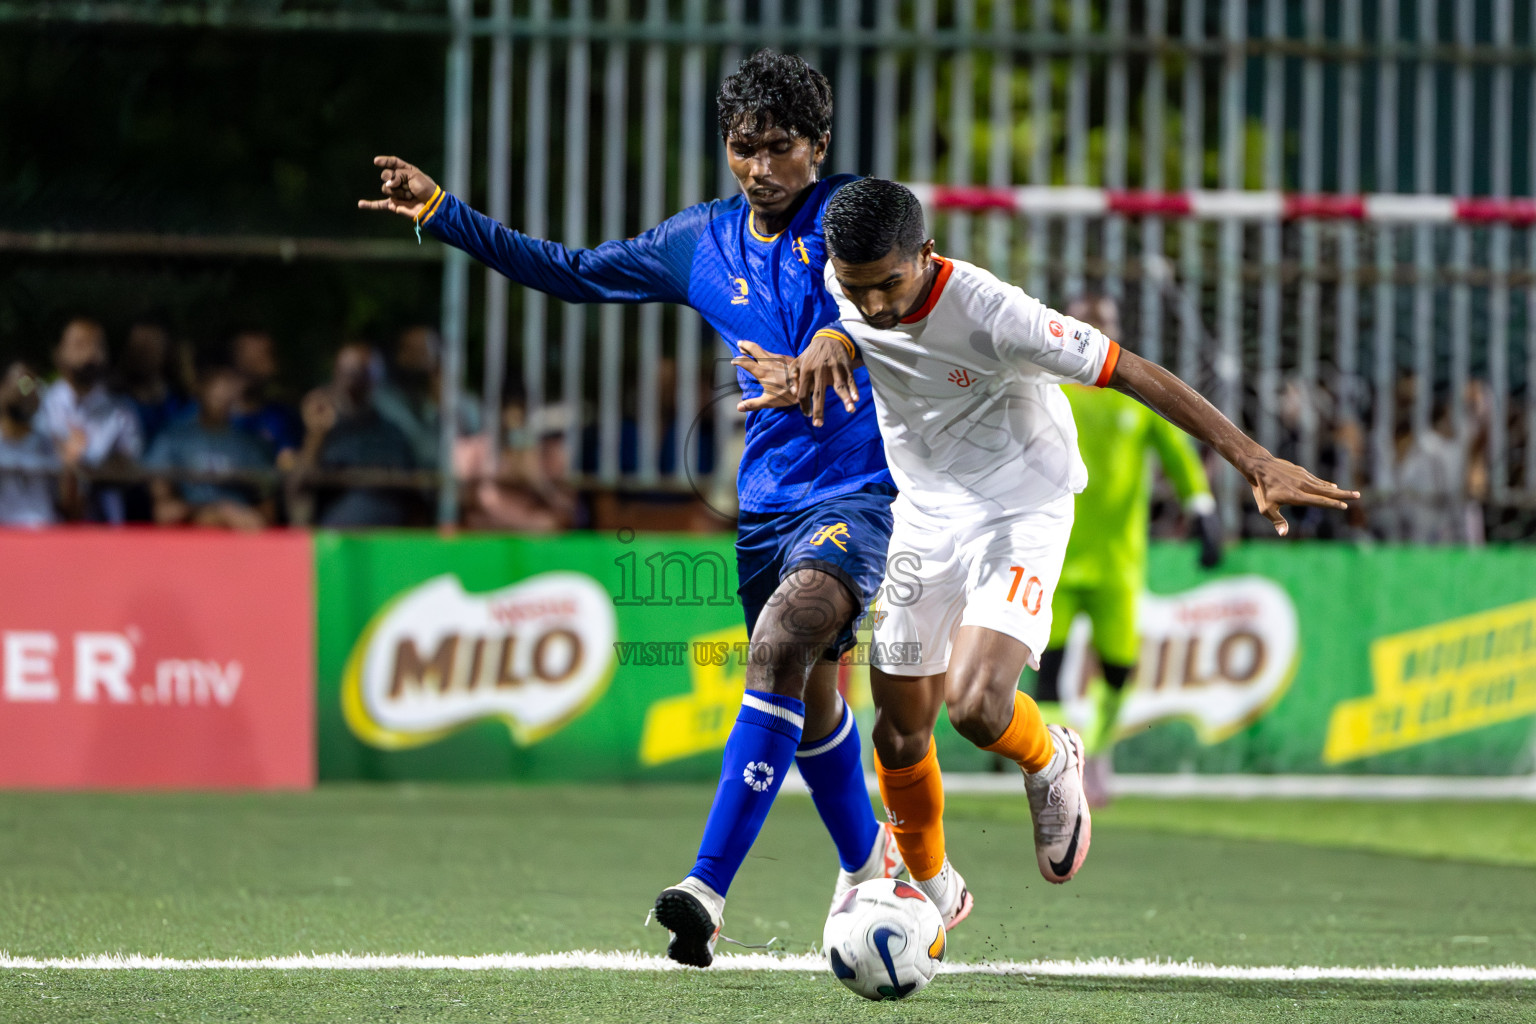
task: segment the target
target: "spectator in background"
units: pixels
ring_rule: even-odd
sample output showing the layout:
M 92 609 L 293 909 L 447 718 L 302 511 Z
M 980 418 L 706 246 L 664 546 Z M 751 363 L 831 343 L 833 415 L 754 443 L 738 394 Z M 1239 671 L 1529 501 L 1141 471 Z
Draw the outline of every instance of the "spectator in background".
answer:
M 255 437 L 281 462 L 290 460 L 302 443 L 303 427 L 297 411 L 292 404 L 279 401 L 272 394 L 272 384 L 279 371 L 273 338 L 268 332 L 260 330 L 243 330 L 233 336 L 228 350 L 232 368 L 240 375 L 242 386 L 231 416 L 231 425 Z
M 390 375 L 377 388 L 375 400 L 379 413 L 399 428 L 410 442 L 417 465 L 423 468 L 436 468 L 439 462 L 440 405 L 442 381 L 441 366 L 441 338 L 436 330 L 426 325 L 414 325 L 404 329 L 397 338 Z M 467 400 L 460 403 L 458 414 L 458 435 L 475 435 L 481 428 L 480 406 L 469 396 Z
M 268 469 L 272 460 L 258 440 L 231 425 L 231 414 L 245 382 L 232 367 L 220 366 L 205 371 L 199 384 L 197 414 L 165 429 L 150 448 L 144 465 L 151 470 L 203 474 L 228 474 Z M 176 481 L 157 477 L 151 484 L 155 522 L 164 525 L 187 524 L 248 530 L 262 529 L 273 521 L 273 505 L 252 482 L 194 479 Z
M 1446 400 L 1437 396 L 1432 407 L 1432 424 L 1427 430 L 1415 431 L 1412 420 L 1416 392 L 1421 382 L 1414 376 L 1399 381 L 1395 406 L 1396 462 L 1392 469 L 1392 497 L 1376 510 L 1376 522 L 1386 539 L 1421 544 L 1453 544 L 1470 542 L 1466 512 L 1469 469 L 1466 449 L 1453 438 Z
M 104 384 L 108 363 L 105 331 L 96 320 L 77 316 L 66 323 L 54 354 L 60 378 L 44 392 L 35 426 L 59 448 L 80 448 L 80 466 L 89 469 L 115 469 L 131 467 L 143 453 L 143 436 L 138 418 L 128 401 L 111 395 Z M 92 485 L 86 495 L 86 512 L 91 519 L 120 524 L 127 517 L 123 487 Z
M 301 409 L 306 429 L 303 446 L 296 461 L 300 479 L 311 470 L 330 471 L 363 470 L 388 470 L 407 471 L 417 467 L 411 443 L 401 429 L 381 415 L 372 400 L 376 383 L 376 359 L 372 347 L 364 343 L 345 344 L 336 356 L 332 383 L 305 396 Z M 323 481 L 316 491 L 317 525 L 329 527 L 401 526 L 409 521 L 412 502 L 408 491 L 398 487 L 336 485 Z
M 84 434 L 75 431 L 57 450 L 53 442 L 33 428 L 44 384 L 24 363 L 13 363 L 0 381 L 0 526 L 44 527 L 59 522 L 61 509 L 72 517 L 78 514 L 78 485 L 74 470 L 84 449 Z
M 144 446 L 151 445 L 160 432 L 190 413 L 191 405 L 176 365 L 170 334 L 163 320 L 157 317 L 145 317 L 136 321 L 130 326 L 114 377 L 113 390 L 131 403 L 138 418 Z
M 461 497 L 464 524 L 468 529 L 526 532 L 551 532 L 575 526 L 578 501 L 566 481 L 570 469 L 564 435 L 568 411 L 562 406 L 545 406 L 535 422 L 529 421 L 521 385 L 513 382 L 507 386 L 502 416 L 503 439 L 496 466 L 492 464 L 486 432 L 459 439 L 454 450 L 455 475 L 463 482 Z

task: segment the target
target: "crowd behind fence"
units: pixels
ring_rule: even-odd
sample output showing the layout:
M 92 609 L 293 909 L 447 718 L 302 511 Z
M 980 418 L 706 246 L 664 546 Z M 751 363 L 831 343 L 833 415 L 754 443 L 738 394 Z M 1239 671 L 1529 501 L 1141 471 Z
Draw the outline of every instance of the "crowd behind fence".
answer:
M 39 527 L 74 521 L 256 529 L 279 525 L 355 528 L 426 525 L 434 521 L 434 495 L 445 477 L 456 489 L 460 525 L 472 529 L 547 532 L 578 527 L 704 531 L 726 527 L 734 513 L 733 478 L 741 442 L 739 417 L 725 439 L 713 435 L 714 416 L 702 415 L 682 435 L 668 434 L 659 461 L 668 475 L 684 456 L 701 467 L 686 485 L 613 486 L 598 470 L 602 444 L 594 422 L 585 423 L 574 450 L 566 446 L 568 411 L 548 403 L 532 418 L 521 386 L 507 386 L 495 422 L 481 421 L 477 405 L 460 409 L 447 474 L 438 458 L 442 391 L 441 340 L 430 325 L 406 325 L 385 349 L 363 340 L 339 346 L 330 380 L 297 389 L 280 373 L 272 337 L 259 329 L 239 332 L 225 345 L 196 352 L 152 319 L 131 325 L 111 359 L 106 331 L 93 319 L 76 316 L 64 326 L 54 352 L 53 380 L 18 361 L 0 377 L 0 526 Z M 1365 382 L 1336 379 L 1333 387 L 1313 390 L 1295 376 L 1280 383 L 1267 443 L 1281 455 L 1309 461 L 1327 475 L 1369 481 L 1390 473 L 1394 491 L 1372 490 L 1348 516 L 1296 511 L 1291 535 L 1459 544 L 1518 535 L 1524 527 L 1493 503 L 1488 438 L 1492 402 L 1476 377 L 1465 400 L 1477 428 L 1460 437 L 1448 422 L 1446 395 L 1436 397 L 1429 431 L 1413 431 L 1414 378 L 1407 374 L 1380 395 Z M 621 421 L 620 468 L 634 480 L 640 429 L 631 404 Z M 1376 467 L 1368 431 L 1384 403 L 1392 419 L 1386 467 Z M 1162 493 L 1154 520 L 1154 532 L 1173 537 L 1182 531 L 1179 504 Z M 657 368 L 663 405 L 675 391 L 676 367 L 665 356 Z M 1200 364 L 1190 376 L 1210 394 L 1220 387 L 1219 369 Z M 1530 443 L 1514 415 L 1505 436 L 1520 458 Z M 1251 511 L 1242 532 L 1267 536 L 1268 523 Z M 1129 318 L 1118 325 L 1127 339 L 1145 336 Z M 1257 407 L 1258 389 L 1243 387 L 1244 407 Z M 1138 288 L 1159 287 L 1150 275 L 1130 276 Z M 493 462 L 490 436 L 500 437 L 502 452 Z

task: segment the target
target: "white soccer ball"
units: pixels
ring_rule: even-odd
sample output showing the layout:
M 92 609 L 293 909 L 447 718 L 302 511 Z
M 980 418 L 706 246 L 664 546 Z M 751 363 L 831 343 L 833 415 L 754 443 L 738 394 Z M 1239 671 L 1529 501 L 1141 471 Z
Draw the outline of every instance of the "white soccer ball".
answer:
M 824 928 L 823 947 L 830 970 L 845 986 L 869 1000 L 902 999 L 922 990 L 932 978 L 945 950 L 946 936 L 942 917 L 934 903 L 913 885 L 896 879 L 877 879 L 856 885 L 834 903 Z

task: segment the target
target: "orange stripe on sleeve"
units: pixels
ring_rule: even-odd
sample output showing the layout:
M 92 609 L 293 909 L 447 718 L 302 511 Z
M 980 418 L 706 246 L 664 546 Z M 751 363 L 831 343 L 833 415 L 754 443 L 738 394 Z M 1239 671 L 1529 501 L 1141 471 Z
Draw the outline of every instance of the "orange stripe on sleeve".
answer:
M 1095 382 L 1095 386 L 1102 388 L 1107 386 L 1119 361 L 1121 348 L 1114 340 L 1108 340 L 1108 348 L 1102 368 Z

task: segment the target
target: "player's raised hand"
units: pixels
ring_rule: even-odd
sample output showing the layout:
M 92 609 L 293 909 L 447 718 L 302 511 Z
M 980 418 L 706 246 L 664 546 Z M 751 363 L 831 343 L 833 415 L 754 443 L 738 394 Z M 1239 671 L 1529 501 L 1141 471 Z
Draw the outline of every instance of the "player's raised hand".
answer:
M 794 405 L 798 400 L 794 382 L 796 371 L 794 358 L 766 351 L 754 342 L 743 340 L 737 344 L 743 354 L 732 359 L 732 365 L 745 370 L 763 386 L 763 394 L 737 403 L 737 412 L 749 412 L 761 409 Z
M 1343 490 L 1333 483 L 1321 480 L 1303 467 L 1272 455 L 1243 468 L 1244 475 L 1250 484 L 1260 512 L 1273 523 L 1278 534 L 1284 536 L 1288 531 L 1288 523 L 1279 510 L 1281 505 L 1300 505 L 1339 509 L 1347 509 L 1346 499 L 1359 499 L 1359 492 Z
M 386 198 L 378 200 L 359 200 L 358 205 L 360 209 L 394 212 L 414 219 L 437 189 L 437 184 L 420 169 L 397 157 L 380 155 L 373 159 L 374 165 L 380 169 L 381 191 Z
M 815 427 L 824 425 L 825 396 L 828 388 L 832 389 L 842 401 L 846 411 L 852 414 L 860 397 L 854 374 L 854 361 L 848 346 L 830 333 L 818 333 L 796 361 L 797 373 L 797 387 L 803 410 L 809 398 L 809 414 Z

